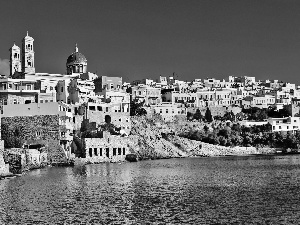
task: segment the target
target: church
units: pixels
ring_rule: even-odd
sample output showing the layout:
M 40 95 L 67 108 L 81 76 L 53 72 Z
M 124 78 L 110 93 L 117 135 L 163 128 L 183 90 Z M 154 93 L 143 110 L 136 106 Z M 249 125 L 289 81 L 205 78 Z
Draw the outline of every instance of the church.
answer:
M 27 32 L 26 36 L 22 39 L 22 48 L 18 47 L 15 42 L 9 50 L 10 54 L 10 76 L 0 78 L 0 102 L 2 118 L 6 120 L 13 120 L 18 117 L 27 118 L 57 116 L 56 122 L 59 126 L 56 134 L 60 145 L 65 151 L 66 155 L 71 154 L 71 144 L 73 140 L 73 135 L 81 128 L 83 121 L 87 121 L 92 124 L 96 128 L 105 123 L 105 118 L 109 117 L 111 122 L 117 127 L 121 129 L 123 133 L 129 134 L 131 128 L 130 115 L 130 97 L 128 93 L 122 89 L 122 78 L 118 77 L 98 76 L 97 74 L 88 72 L 86 57 L 80 52 L 76 43 L 74 51 L 66 59 L 66 69 L 64 74 L 58 74 L 42 73 L 36 72 L 35 65 L 34 39 Z M 52 139 L 49 134 L 55 130 L 49 132 L 45 130 L 40 120 L 38 125 L 31 128 L 30 134 L 32 139 Z

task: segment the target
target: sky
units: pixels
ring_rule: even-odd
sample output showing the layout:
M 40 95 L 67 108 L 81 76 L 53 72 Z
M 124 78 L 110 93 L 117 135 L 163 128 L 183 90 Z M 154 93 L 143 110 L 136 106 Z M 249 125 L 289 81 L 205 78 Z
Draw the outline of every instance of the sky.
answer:
M 153 0 L 90 0 L 86 1 L 80 0 L 34 0 L 0 0 L 1 7 L 0 38 L 0 74 L 9 74 L 9 49 L 15 41 L 17 46 L 21 47 L 21 41 L 28 31 L 30 36 L 34 38 L 35 64 L 36 72 L 55 73 L 66 74 L 66 60 L 73 51 L 77 42 L 79 50 L 87 59 L 89 72 L 95 72 L 99 75 L 116 76 L 122 76 L 124 81 L 129 81 L 146 78 L 156 79 L 160 76 L 171 76 L 175 72 L 175 77 L 181 80 L 188 80 L 208 78 L 226 79 L 229 75 L 240 76 L 255 76 L 257 80 L 262 79 L 275 79 L 299 84 L 300 72 L 300 0 Z

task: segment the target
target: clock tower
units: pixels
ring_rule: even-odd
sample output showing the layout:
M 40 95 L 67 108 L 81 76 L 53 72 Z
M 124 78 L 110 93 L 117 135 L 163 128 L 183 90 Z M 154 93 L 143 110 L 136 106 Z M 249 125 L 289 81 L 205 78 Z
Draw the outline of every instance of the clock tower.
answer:
M 34 53 L 33 46 L 34 39 L 28 35 L 28 31 L 27 34 L 23 39 L 22 42 L 22 72 L 27 74 L 28 73 L 35 73 L 34 57 Z
M 19 47 L 15 45 L 15 42 L 14 45 L 9 49 L 10 53 L 10 74 L 11 76 L 14 75 L 15 72 L 20 72 L 22 71 L 21 62 L 21 54 L 20 49 Z

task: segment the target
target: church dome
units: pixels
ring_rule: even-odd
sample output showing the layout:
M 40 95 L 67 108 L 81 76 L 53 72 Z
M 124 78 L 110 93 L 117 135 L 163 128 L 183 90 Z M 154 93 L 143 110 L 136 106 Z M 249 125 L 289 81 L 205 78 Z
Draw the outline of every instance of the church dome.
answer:
M 87 59 L 86 58 L 82 53 L 78 52 L 75 52 L 73 53 L 69 56 L 67 60 L 67 64 L 85 64 L 87 63 Z
M 78 52 L 78 48 L 76 43 L 75 49 L 75 53 L 74 51 L 67 59 L 66 68 L 67 66 L 67 74 L 82 73 L 86 73 L 87 71 L 87 60 L 85 56 L 82 53 Z

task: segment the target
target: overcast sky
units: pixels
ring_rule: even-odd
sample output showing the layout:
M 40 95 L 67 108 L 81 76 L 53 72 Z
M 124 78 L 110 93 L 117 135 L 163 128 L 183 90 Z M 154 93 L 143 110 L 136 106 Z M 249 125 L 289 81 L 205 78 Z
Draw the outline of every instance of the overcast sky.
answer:
M 175 72 L 180 80 L 191 80 L 197 78 L 213 77 L 222 79 L 232 75 L 239 76 L 243 75 L 254 76 L 258 79 L 277 79 L 289 82 L 299 83 L 300 73 L 300 0 L 184 0 L 180 1 L 172 0 L 110 0 L 104 1 L 98 0 L 92 1 L 62 0 L 12 0 L 2 1 L 0 11 L 1 15 L 0 32 L 0 73 L 6 73 L 9 56 L 9 49 L 15 41 L 20 48 L 22 39 L 26 34 L 27 29 L 34 40 L 36 72 L 59 73 L 66 73 L 66 59 L 74 50 L 75 43 L 78 43 L 79 51 L 86 56 L 88 63 L 88 71 L 103 75 L 122 76 L 124 81 L 130 81 L 142 78 L 156 78 L 160 75 L 169 76 Z

